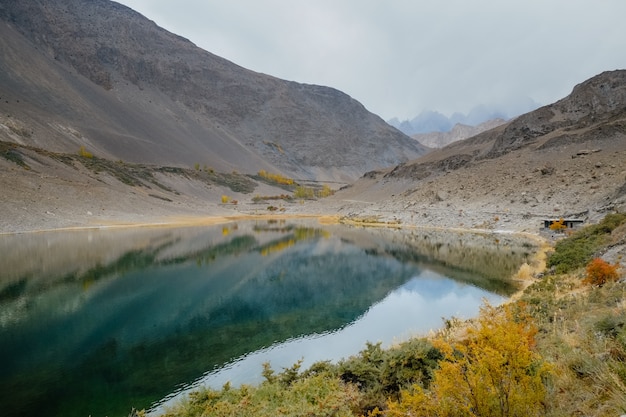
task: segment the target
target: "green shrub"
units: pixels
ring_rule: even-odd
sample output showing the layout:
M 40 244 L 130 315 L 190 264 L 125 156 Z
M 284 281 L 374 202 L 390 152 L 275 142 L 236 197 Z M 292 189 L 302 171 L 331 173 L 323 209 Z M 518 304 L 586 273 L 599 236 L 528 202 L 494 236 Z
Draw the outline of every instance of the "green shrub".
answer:
M 596 256 L 596 252 L 608 241 L 611 232 L 622 224 L 626 222 L 626 214 L 609 214 L 598 224 L 594 225 L 590 225 L 576 232 L 571 236 L 558 242 L 555 246 L 555 250 L 548 259 L 547 264 L 548 267 L 554 267 L 557 273 L 565 273 L 573 271 L 586 265 Z
M 608 314 L 601 317 L 595 322 L 593 326 L 596 331 L 613 338 L 617 338 L 624 329 L 626 329 L 626 317 L 619 316 L 614 314 Z
M 182 404 L 168 412 L 164 417 L 183 417 L 243 416 L 258 417 L 273 416 L 352 416 L 358 408 L 359 393 L 355 385 L 347 384 L 327 373 L 298 378 L 285 382 L 284 374 L 275 375 L 271 371 L 272 377 L 255 387 L 244 385 L 239 388 L 233 388 L 227 383 L 220 391 L 207 389 L 198 391 L 191 394 L 187 403 Z M 286 372 L 293 373 L 293 368 Z
M 382 349 L 380 343 L 376 344 L 368 343 L 364 349 L 358 355 L 341 361 L 337 366 L 336 373 L 344 382 L 356 384 L 363 395 L 360 406 L 363 416 L 377 408 L 383 409 L 388 398 L 399 398 L 400 391 L 415 385 L 427 387 L 431 381 L 433 372 L 442 356 L 440 352 L 427 340 L 415 338 L 389 349 Z
M 0 156 L 4 157 L 5 159 L 14 163 L 26 169 L 30 169 L 23 159 L 22 155 L 19 151 L 17 145 L 5 142 L 0 142 Z
M 325 198 L 330 196 L 334 194 L 334 191 L 327 185 L 323 185 L 323 187 L 315 193 L 318 198 Z
M 315 193 L 313 189 L 313 188 L 302 186 L 297 186 L 294 191 L 294 198 L 301 199 L 311 199 L 315 198 Z

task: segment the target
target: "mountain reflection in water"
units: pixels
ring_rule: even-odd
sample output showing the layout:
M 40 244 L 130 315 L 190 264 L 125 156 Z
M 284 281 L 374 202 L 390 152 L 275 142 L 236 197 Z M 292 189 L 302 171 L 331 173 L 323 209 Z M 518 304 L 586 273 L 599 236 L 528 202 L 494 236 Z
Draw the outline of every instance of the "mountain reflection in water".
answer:
M 312 222 L 244 222 L 216 227 L 169 229 L 99 230 L 0 236 L 0 353 L 3 359 L 0 369 L 0 399 L 4 416 L 39 414 L 44 409 L 47 415 L 127 415 L 131 407 L 145 407 L 205 375 L 217 376 L 224 365 L 229 369 L 239 365 L 241 382 L 253 381 L 262 372 L 259 363 L 231 362 L 239 358 L 251 358 L 259 352 L 273 352 L 287 364 L 277 362 L 277 368 L 301 360 L 335 359 L 359 352 L 366 341 L 388 341 L 440 325 L 442 316 L 476 313 L 481 297 L 501 300 L 487 291 L 505 296 L 515 289 L 506 279 L 533 251 L 525 241 L 494 242 L 494 237 L 473 235 L 460 238 L 465 256 L 505 259 L 490 267 L 479 261 L 480 268 L 465 268 L 453 254 L 447 260 L 439 257 L 446 253 L 457 254 L 459 238 L 384 230 L 368 230 L 337 226 L 322 227 Z M 469 311 L 459 311 L 460 299 L 468 300 Z M 352 346 L 337 337 L 347 334 Z M 433 308 L 448 303 L 450 308 Z

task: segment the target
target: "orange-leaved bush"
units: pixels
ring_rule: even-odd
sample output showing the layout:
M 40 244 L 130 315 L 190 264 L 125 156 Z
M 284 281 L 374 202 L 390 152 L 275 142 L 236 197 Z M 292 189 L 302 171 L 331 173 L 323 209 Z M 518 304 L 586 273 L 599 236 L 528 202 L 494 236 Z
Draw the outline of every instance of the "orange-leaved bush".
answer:
M 467 339 L 459 341 L 436 340 L 434 344 L 444 355 L 428 389 L 417 386 L 403 391 L 399 402 L 389 401 L 387 415 L 395 417 L 410 415 L 449 417 L 456 416 L 471 417 L 480 416 L 487 417 L 540 416 L 545 415 L 546 389 L 543 382 L 550 372 L 550 368 L 534 350 L 536 329 L 516 305 L 498 308 L 487 305 L 481 309 L 477 327 L 468 329 Z
M 595 258 L 586 265 L 586 277 L 582 282 L 588 284 L 595 286 L 601 286 L 609 282 L 615 281 L 619 278 L 618 265 L 612 265 L 600 258 Z

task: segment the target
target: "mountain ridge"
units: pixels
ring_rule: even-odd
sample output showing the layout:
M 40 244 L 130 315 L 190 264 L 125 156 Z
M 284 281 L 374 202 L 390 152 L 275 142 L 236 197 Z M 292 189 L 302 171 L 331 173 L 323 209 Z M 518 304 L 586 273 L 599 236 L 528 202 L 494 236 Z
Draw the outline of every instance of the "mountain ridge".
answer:
M 332 215 L 348 219 L 363 218 L 408 225 L 536 232 L 544 218 L 575 216 L 592 222 L 608 211 L 626 211 L 626 70 L 607 71 L 575 86 L 571 94 L 559 101 L 524 114 L 490 130 L 424 154 L 425 148 L 366 110 L 358 101 L 334 89 L 285 81 L 243 69 L 222 59 L 209 60 L 204 66 L 166 56 L 151 62 L 145 54 L 125 59 L 124 48 L 115 53 L 109 44 L 95 63 L 81 74 L 68 57 L 55 55 L 54 34 L 35 31 L 27 37 L 15 28 L 20 19 L 47 19 L 31 13 L 44 8 L 53 16 L 68 7 L 68 19 L 80 19 L 92 6 L 109 7 L 111 2 L 46 1 L 19 2 L 7 0 L 0 5 L 0 96 L 0 186 L 4 191 L 0 231 L 9 232 L 105 224 L 154 224 L 188 217 L 259 215 L 278 211 L 285 215 Z M 295 185 L 288 191 L 255 175 L 260 169 L 289 176 L 305 185 L 343 187 L 333 196 L 315 201 L 293 198 Z M 197 52 L 186 40 L 156 27 L 138 14 L 130 14 L 161 35 Z M 167 88 L 174 88 L 177 73 L 195 82 L 180 87 L 185 102 Z M 194 87 L 211 71 L 212 101 L 203 101 L 208 90 Z M 86 43 L 69 44 L 65 53 L 87 51 L 98 33 Z M 135 33 L 123 42 L 140 43 L 143 38 Z M 39 28 L 40 24 L 21 23 L 22 30 Z M 234 82 L 249 78 L 253 84 Z M 127 9 L 116 5 L 114 9 L 127 13 Z M 218 70 L 221 65 L 229 70 L 222 74 Z M 91 78 L 104 81 L 98 85 Z
M 413 118 L 401 121 L 396 117 L 389 119 L 387 122 L 409 136 L 420 134 L 439 132 L 449 132 L 458 124 L 471 126 L 475 127 L 491 120 L 509 120 L 521 114 L 527 113 L 541 106 L 531 99 L 526 99 L 513 105 L 503 106 L 488 106 L 483 104 L 475 106 L 466 114 L 460 112 L 456 112 L 449 116 L 444 115 L 438 111 L 432 110 L 424 110 Z
M 31 120 L 53 119 L 59 115 L 39 105 L 41 94 L 36 83 L 56 78 L 62 85 L 48 91 L 47 101 L 64 101 L 64 119 L 58 122 L 82 135 L 87 141 L 59 131 L 56 151 L 67 152 L 82 145 L 106 157 L 126 159 L 131 162 L 173 164 L 185 166 L 201 163 L 223 169 L 236 169 L 254 172 L 261 169 L 274 170 L 302 178 L 351 181 L 368 169 L 408 160 L 426 152 L 425 148 L 391 127 L 352 98 L 332 88 L 298 84 L 248 70 L 197 47 L 184 38 L 170 33 L 125 6 L 104 0 L 90 2 L 53 0 L 24 2 L 9 0 L 0 5 L 0 19 L 5 21 L 3 54 L 19 58 L 20 48 L 9 49 L 11 42 L 29 45 L 31 55 L 38 54 L 37 65 L 30 66 L 27 72 L 14 70 L 15 61 L 5 62 L 3 73 L 13 80 L 15 95 L 27 90 L 19 77 L 28 78 L 32 85 L 31 94 L 21 98 L 22 107 L 29 103 Z M 44 139 L 35 131 L 27 143 L 44 147 Z M 327 147 L 332 143 L 350 150 L 344 154 L 333 152 Z M 15 41 L 18 32 L 24 39 Z
M 430 148 L 441 148 L 454 142 L 468 138 L 506 123 L 505 119 L 492 119 L 474 126 L 458 123 L 453 126 L 452 129 L 446 132 L 441 132 L 419 133 L 411 135 L 411 137 L 420 143 Z
M 375 210 L 383 218 L 410 223 L 426 224 L 441 227 L 462 227 L 491 229 L 506 228 L 538 232 L 544 218 L 577 217 L 593 223 L 610 211 L 626 212 L 626 69 L 604 72 L 575 86 L 570 95 L 556 102 L 520 116 L 502 125 L 467 139 L 456 142 L 411 161 L 383 170 L 371 172 L 333 197 L 336 203 L 335 209 L 355 216 Z

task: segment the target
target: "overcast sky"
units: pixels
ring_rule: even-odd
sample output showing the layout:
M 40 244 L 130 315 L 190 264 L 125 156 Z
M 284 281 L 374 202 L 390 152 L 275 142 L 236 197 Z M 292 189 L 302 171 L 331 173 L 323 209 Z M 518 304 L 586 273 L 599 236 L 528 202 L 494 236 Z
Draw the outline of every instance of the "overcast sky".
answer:
M 169 30 L 187 38 L 200 47 L 246 68 L 288 80 L 334 87 L 348 94 L 386 120 L 391 118 L 410 119 L 424 110 L 436 110 L 448 115 L 457 112 L 467 113 L 474 105 L 485 104 L 514 114 L 530 100 L 542 105 L 551 103 L 569 94 L 573 86 L 603 71 L 626 68 L 626 0 L 620 0 L 249 0 L 118 0 Z

